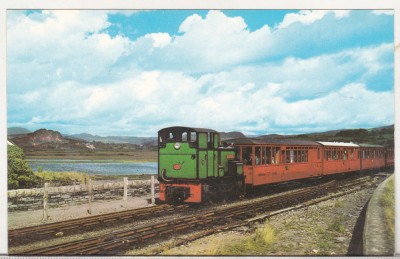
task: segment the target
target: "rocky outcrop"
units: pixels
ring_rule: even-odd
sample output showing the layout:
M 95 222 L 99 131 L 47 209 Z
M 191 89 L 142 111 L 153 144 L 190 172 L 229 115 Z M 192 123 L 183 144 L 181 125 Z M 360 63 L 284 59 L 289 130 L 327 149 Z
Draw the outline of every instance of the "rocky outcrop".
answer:
M 22 136 L 17 136 L 12 138 L 12 142 L 19 146 L 23 148 L 27 147 L 30 148 L 58 148 L 72 146 L 84 146 L 86 149 L 86 143 L 82 143 L 79 141 L 63 137 L 60 132 L 51 130 L 44 129 L 40 129 L 36 131 Z
M 28 141 L 34 146 L 43 144 L 48 143 L 57 143 L 62 144 L 70 142 L 69 140 L 63 138 L 61 134 L 59 132 L 51 130 L 44 129 L 40 129 L 36 131 L 27 135 L 27 136 L 29 140 Z

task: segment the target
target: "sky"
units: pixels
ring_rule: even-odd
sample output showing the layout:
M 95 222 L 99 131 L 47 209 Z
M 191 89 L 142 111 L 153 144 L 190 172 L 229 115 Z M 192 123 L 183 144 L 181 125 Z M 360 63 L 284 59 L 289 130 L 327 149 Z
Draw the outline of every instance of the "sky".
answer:
M 83 10 L 7 10 L 7 127 L 24 127 L 30 130 L 45 128 L 59 131 L 64 134 L 88 133 L 102 135 L 156 136 L 158 129 L 175 125 L 210 128 L 220 131 L 240 131 L 246 134 L 296 134 L 341 129 L 380 127 L 394 123 L 394 20 L 392 11 L 384 10 L 127 10 L 94 11 Z

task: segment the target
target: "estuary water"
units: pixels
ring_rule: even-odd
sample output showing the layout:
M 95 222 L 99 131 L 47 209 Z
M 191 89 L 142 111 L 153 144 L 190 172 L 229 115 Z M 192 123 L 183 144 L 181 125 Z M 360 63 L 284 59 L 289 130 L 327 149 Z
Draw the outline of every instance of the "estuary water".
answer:
M 102 161 L 84 160 L 69 160 L 37 159 L 29 159 L 28 162 L 34 172 L 37 172 L 40 167 L 41 167 L 43 171 L 62 172 L 77 172 L 100 175 L 126 175 L 149 174 L 157 174 L 157 162 L 133 162 L 106 160 Z

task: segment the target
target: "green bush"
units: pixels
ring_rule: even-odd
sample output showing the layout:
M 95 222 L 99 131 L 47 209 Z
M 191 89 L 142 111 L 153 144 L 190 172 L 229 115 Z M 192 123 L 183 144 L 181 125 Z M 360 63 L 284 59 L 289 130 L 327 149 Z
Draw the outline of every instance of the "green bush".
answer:
M 53 186 L 57 186 L 72 185 L 75 183 L 79 183 L 84 184 L 86 180 L 90 179 L 88 174 L 87 174 L 76 172 L 57 172 L 41 171 L 34 174 L 37 176 L 44 182 L 48 182 Z
M 8 189 L 17 189 L 37 187 L 41 185 L 41 179 L 34 175 L 26 160 L 22 149 L 16 146 L 9 145 L 8 148 Z

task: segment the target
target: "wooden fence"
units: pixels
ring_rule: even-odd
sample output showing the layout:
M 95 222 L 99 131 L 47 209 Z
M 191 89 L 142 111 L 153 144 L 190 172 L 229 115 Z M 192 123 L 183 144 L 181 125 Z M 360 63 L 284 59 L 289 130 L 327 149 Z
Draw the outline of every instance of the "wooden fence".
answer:
M 56 207 L 68 205 L 76 205 L 99 200 L 105 200 L 122 199 L 126 202 L 128 196 L 138 197 L 150 194 L 154 197 L 154 192 L 158 190 L 158 181 L 152 177 L 153 181 L 153 185 L 151 180 L 129 180 L 125 177 L 123 181 L 117 182 L 112 182 L 97 184 L 76 185 L 53 187 L 48 184 L 45 184 L 46 188 L 19 189 L 8 191 L 8 211 L 29 210 L 33 210 L 51 207 Z

